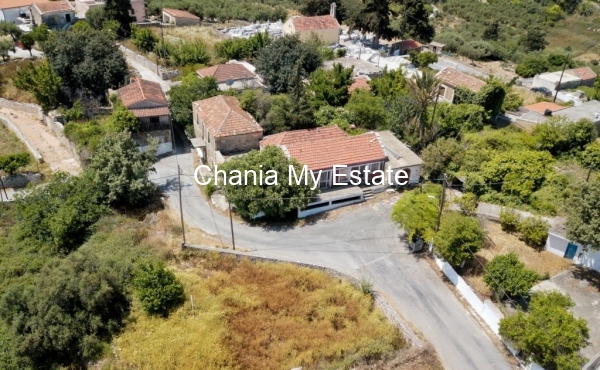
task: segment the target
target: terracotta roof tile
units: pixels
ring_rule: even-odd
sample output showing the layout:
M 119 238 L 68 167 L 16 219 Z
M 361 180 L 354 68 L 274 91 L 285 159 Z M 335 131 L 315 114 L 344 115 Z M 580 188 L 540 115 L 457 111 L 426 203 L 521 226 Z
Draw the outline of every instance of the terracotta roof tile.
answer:
M 256 78 L 256 75 L 246 68 L 244 65 L 236 63 L 229 64 L 220 64 L 213 66 L 197 70 L 197 74 L 201 77 L 214 77 L 217 81 L 217 83 L 225 83 L 228 79 L 235 80 L 251 79 Z
M 565 108 L 565 107 L 549 102 L 540 102 L 533 104 L 523 107 L 531 111 L 535 111 L 539 113 L 544 114 L 545 110 L 548 109 L 554 112 Z
M 400 42 L 400 44 L 401 48 L 410 50 L 415 49 L 421 48 L 422 46 L 422 44 L 414 40 L 410 39 L 408 40 L 404 40 Z
M 260 132 L 264 131 L 249 113 L 240 108 L 238 100 L 232 96 L 227 96 L 219 95 L 214 97 L 194 102 L 193 109 L 198 112 L 198 116 L 204 123 L 214 137 L 221 137 L 239 135 Z
M 310 140 L 293 143 L 285 146 L 289 155 L 308 167 L 312 171 L 329 169 L 336 165 L 345 165 L 349 166 L 381 161 L 385 161 L 386 157 L 381 146 L 379 139 L 375 133 L 365 133 L 365 134 L 354 136 L 349 135 L 343 138 L 330 139 L 315 141 Z
M 348 91 L 351 92 L 355 90 L 360 88 L 362 89 L 371 90 L 371 88 L 369 84 L 368 83 L 369 80 L 365 77 L 356 77 L 353 83 L 349 86 Z
M 116 91 L 124 106 L 129 107 L 132 105 L 145 101 L 150 101 L 159 104 L 163 104 L 168 107 L 168 102 L 160 84 L 139 78 L 134 78 L 130 84 L 121 88 Z
M 37 1 L 33 5 L 38 8 L 41 14 L 51 13 L 54 12 L 73 11 L 73 9 L 68 2 L 64 1 L 43 2 L 39 3 Z
M 337 126 L 326 126 L 312 129 L 287 131 L 271 135 L 264 137 L 260 144 L 261 148 L 269 145 L 287 145 L 308 140 L 315 141 L 347 137 L 347 133 Z
M 586 80 L 595 79 L 597 75 L 596 74 L 591 68 L 587 67 L 579 67 L 581 68 L 576 68 L 571 71 L 576 74 L 576 76 L 582 79 L 582 80 Z
M 464 73 L 452 68 L 445 68 L 437 74 L 437 77 L 441 79 L 443 83 L 448 85 L 452 87 L 461 87 L 466 88 L 474 92 L 479 92 L 483 86 L 487 85 L 485 82 L 477 78 Z
M 0 9 L 6 9 L 24 7 L 28 7 L 35 3 L 39 4 L 48 2 L 51 0 L 4 0 L 0 1 Z
M 131 109 L 131 111 L 137 118 L 146 117 L 167 116 L 171 114 L 168 107 L 158 107 L 156 108 L 149 108 L 135 109 Z
M 292 18 L 292 20 L 294 27 L 297 32 L 311 31 L 318 30 L 331 29 L 336 28 L 336 29 L 340 28 L 338 21 L 330 15 L 325 15 L 321 16 L 316 16 L 308 17 L 296 16 Z
M 193 14 L 184 10 L 175 9 L 169 8 L 163 8 L 163 12 L 165 12 L 177 18 L 184 18 L 195 19 L 200 20 L 200 18 Z

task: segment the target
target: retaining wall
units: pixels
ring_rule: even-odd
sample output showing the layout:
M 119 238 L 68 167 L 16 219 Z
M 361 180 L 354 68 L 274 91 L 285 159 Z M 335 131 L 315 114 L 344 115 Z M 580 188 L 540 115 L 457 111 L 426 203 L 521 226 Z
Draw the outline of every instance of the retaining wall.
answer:
M 120 45 L 119 48 L 125 55 L 127 57 L 132 59 L 154 72 L 157 71 L 157 64 L 151 61 L 145 57 L 129 49 L 122 45 Z M 181 73 L 177 70 L 164 70 L 162 67 L 158 66 L 158 73 L 159 77 L 163 80 L 168 80 L 175 77 Z
M 43 158 L 40 153 L 36 150 L 26 137 L 25 137 L 17 126 L 12 122 L 10 118 L 2 116 L 0 120 L 3 124 L 16 134 L 16 135 L 27 147 L 38 163 L 43 163 Z
M 5 99 L 0 97 L 0 107 L 11 109 L 27 113 L 35 114 L 41 119 L 43 119 L 43 110 L 39 105 L 26 103 L 21 103 L 10 100 Z
M 237 259 L 246 258 L 255 262 L 261 262 L 265 261 L 277 263 L 289 263 L 304 267 L 321 270 L 336 278 L 348 281 L 357 287 L 360 286 L 360 281 L 353 277 L 345 274 L 333 269 L 320 265 L 282 260 L 273 258 L 250 255 L 244 253 L 231 250 L 227 250 L 204 246 L 191 244 L 185 244 L 184 247 L 198 250 L 216 252 L 223 254 L 235 255 Z M 413 346 L 421 348 L 424 344 L 409 327 L 399 315 L 382 296 L 378 292 L 374 291 L 373 295 L 375 306 L 379 308 L 384 314 L 403 334 L 406 340 Z

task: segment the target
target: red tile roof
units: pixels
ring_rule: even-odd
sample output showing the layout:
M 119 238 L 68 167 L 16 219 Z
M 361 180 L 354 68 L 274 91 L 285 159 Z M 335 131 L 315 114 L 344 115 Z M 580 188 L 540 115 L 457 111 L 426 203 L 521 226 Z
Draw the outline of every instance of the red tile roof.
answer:
M 304 141 L 291 144 L 285 146 L 289 155 L 308 167 L 310 171 L 329 169 L 336 165 L 345 165 L 349 166 L 367 163 L 377 162 L 387 160 L 376 133 L 366 133 L 358 136 L 348 136 L 342 139 L 332 139 L 317 141 Z
M 564 109 L 564 107 L 550 102 L 540 102 L 533 104 L 523 107 L 531 111 L 535 111 L 539 113 L 544 114 L 546 109 L 548 109 L 554 112 L 559 110 Z
M 214 137 L 220 137 L 231 136 L 262 132 L 262 128 L 249 113 L 240 108 L 238 100 L 232 96 L 226 96 L 221 95 L 194 102 L 193 109 L 198 112 L 198 116 L 204 123 Z
M 213 66 L 197 70 L 197 74 L 201 77 L 214 77 L 217 81 L 217 83 L 225 83 L 228 79 L 235 80 L 251 79 L 256 78 L 256 75 L 246 68 L 244 65 L 236 63 L 229 64 L 220 64 Z
M 377 134 L 372 132 L 354 136 L 349 135 L 336 126 L 313 129 L 292 131 L 268 136 L 261 142 L 261 147 L 268 145 L 280 145 L 291 157 L 296 159 L 313 171 L 330 169 L 335 165 L 345 165 L 349 166 L 375 162 L 385 161 L 386 157 Z
M 579 67 L 581 68 L 576 68 L 571 71 L 576 74 L 575 75 L 583 80 L 588 80 L 595 79 L 597 75 L 596 74 L 591 68 L 587 67 Z
M 117 90 L 116 92 L 124 106 L 129 107 L 134 104 L 146 101 L 150 101 L 159 104 L 164 104 L 164 106 L 168 106 L 168 102 L 160 84 L 139 78 L 134 78 L 131 83 Z
M 37 4 L 49 2 L 51 0 L 2 0 L 0 3 L 0 9 L 6 9 L 24 7 L 28 7 L 32 5 L 33 3 L 37 3 Z
M 33 4 L 40 12 L 40 14 L 44 14 L 48 13 L 68 11 L 73 11 L 73 9 L 68 2 L 64 1 L 43 2 L 39 3 L 37 2 Z
M 334 29 L 334 28 L 339 30 L 340 26 L 336 18 L 335 18 L 330 15 L 325 15 L 321 16 L 314 16 L 310 17 L 296 16 L 292 18 L 292 22 L 297 33 L 298 32 L 313 31 L 317 30 Z
M 351 92 L 355 90 L 360 88 L 362 89 L 371 90 L 371 88 L 369 84 L 368 83 L 369 80 L 365 77 L 356 77 L 353 83 L 349 86 L 348 91 Z
M 140 118 L 145 117 L 149 117 L 166 116 L 170 115 L 170 112 L 168 107 L 158 107 L 156 108 L 149 108 L 135 109 L 131 109 L 131 111 L 136 117 Z
M 326 126 L 312 129 L 288 131 L 264 137 L 260 144 L 261 148 L 270 145 L 286 145 L 295 143 L 305 141 L 309 138 L 309 140 L 315 141 L 339 138 L 343 138 L 347 136 L 347 133 L 337 126 Z
M 422 47 L 422 44 L 414 40 L 410 39 L 408 40 L 404 40 L 400 42 L 400 44 L 401 48 L 409 50 L 417 49 Z
M 464 73 L 452 68 L 445 68 L 437 74 L 437 77 L 441 79 L 443 83 L 452 87 L 461 87 L 466 88 L 474 92 L 479 92 L 482 87 L 486 85 L 485 82 L 477 78 Z
M 189 12 L 183 10 L 168 8 L 163 8 L 163 12 L 165 12 L 171 15 L 176 18 L 184 18 L 195 19 L 200 20 L 200 18 L 193 14 Z

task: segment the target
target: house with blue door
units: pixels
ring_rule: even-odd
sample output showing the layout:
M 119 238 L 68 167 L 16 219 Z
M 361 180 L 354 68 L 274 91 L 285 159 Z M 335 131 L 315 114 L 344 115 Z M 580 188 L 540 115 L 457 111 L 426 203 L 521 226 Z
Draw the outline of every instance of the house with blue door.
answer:
M 546 250 L 561 257 L 573 260 L 574 263 L 600 272 L 600 251 L 590 251 L 580 245 L 570 241 L 566 237 L 550 232 L 547 239 L 546 246 Z

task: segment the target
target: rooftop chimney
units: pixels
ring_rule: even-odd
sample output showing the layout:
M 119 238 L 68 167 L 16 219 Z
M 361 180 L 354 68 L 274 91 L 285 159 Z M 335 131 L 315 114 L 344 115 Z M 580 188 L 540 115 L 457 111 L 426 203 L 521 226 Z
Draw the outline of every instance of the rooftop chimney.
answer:
M 336 18 L 336 3 L 334 2 L 332 3 L 331 4 L 330 11 L 330 15 L 334 18 Z

